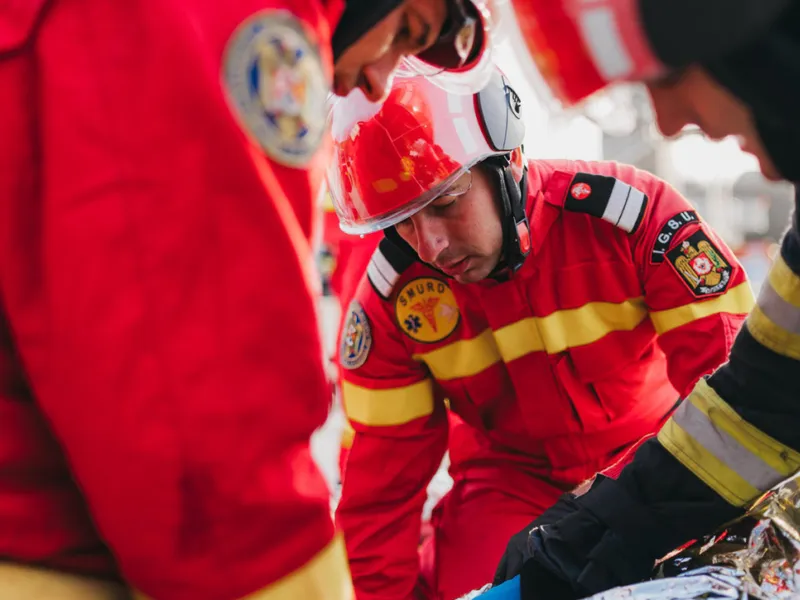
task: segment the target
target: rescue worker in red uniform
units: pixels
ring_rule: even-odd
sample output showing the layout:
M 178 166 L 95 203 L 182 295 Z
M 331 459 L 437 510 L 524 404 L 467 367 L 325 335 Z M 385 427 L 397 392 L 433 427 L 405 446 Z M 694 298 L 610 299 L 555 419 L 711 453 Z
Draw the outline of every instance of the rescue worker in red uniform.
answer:
M 80 599 L 125 596 L 129 587 L 154 600 L 232 600 L 236 598 L 348 598 L 353 594 L 341 539 L 334 536 L 327 489 L 309 453 L 309 436 L 325 419 L 329 398 L 315 316 L 310 244 L 313 209 L 327 161 L 324 145 L 325 101 L 331 83 L 342 94 L 359 85 L 377 101 L 401 58 L 427 49 L 466 58 L 461 32 L 481 36 L 473 7 L 443 0 L 315 1 L 254 0 L 226 2 L 200 0 L 130 3 L 33 0 L 5 5 L 0 14 L 0 278 L 3 318 L 0 378 L 0 525 L 0 597 Z
M 322 242 L 333 263 L 330 276 L 330 287 L 332 295 L 337 299 L 342 315 L 349 304 L 379 242 L 383 237 L 379 232 L 363 236 L 346 235 L 339 226 L 339 221 L 329 194 L 327 194 L 323 207 L 323 237 Z M 340 442 L 339 464 L 340 472 L 344 469 L 346 458 L 352 443 L 353 429 L 345 422 Z M 335 384 L 340 388 L 340 367 L 337 353 L 331 359 L 330 377 L 334 377 Z M 341 316 L 337 329 L 337 343 L 340 338 L 343 320 Z
M 356 433 L 347 463 L 337 521 L 344 533 L 358 600 L 408 599 L 414 594 L 450 600 L 489 581 L 510 535 L 580 482 L 611 463 L 633 443 L 659 427 L 694 384 L 723 361 L 753 299 L 745 274 L 733 255 L 684 198 L 662 180 L 629 166 L 604 162 L 524 161 L 520 100 L 504 76 L 496 71 L 489 84 L 473 96 L 449 93 L 425 78 L 397 78 L 383 106 L 370 105 L 358 92 L 334 105 L 331 119 L 335 150 L 327 180 L 344 230 L 356 234 L 383 229 L 386 233 L 349 308 L 340 351 L 345 410 Z M 425 488 L 449 445 L 454 488 L 435 511 L 433 539 L 417 558 L 417 543 Z M 454 429 L 449 443 L 445 400 L 466 425 Z
M 736 339 L 727 362 L 698 383 L 655 439 L 646 442 L 616 480 L 599 476 L 585 494 L 566 494 L 555 506 L 512 538 L 494 581 L 499 582 L 518 574 L 522 563 L 521 593 L 524 600 L 584 598 L 612 587 L 648 578 L 656 560 L 685 542 L 706 535 L 741 515 L 763 494 L 800 470 L 800 376 L 800 221 L 796 210 L 757 302 Z M 800 182 L 800 117 L 800 4 L 787 0 L 712 0 L 665 2 L 658 0 L 613 0 L 582 4 L 544 0 L 514 0 L 518 23 L 540 69 L 557 97 L 574 104 L 609 83 L 621 80 L 645 81 L 661 132 L 671 136 L 693 123 L 711 137 L 739 136 L 745 150 L 758 157 L 764 176 Z
M 361 237 L 344 234 L 339 227 L 338 219 L 332 204 L 325 206 L 324 235 L 324 242 L 331 252 L 334 263 L 330 280 L 331 290 L 343 309 L 348 306 L 363 275 L 366 271 L 374 251 L 382 237 L 380 234 L 372 234 Z

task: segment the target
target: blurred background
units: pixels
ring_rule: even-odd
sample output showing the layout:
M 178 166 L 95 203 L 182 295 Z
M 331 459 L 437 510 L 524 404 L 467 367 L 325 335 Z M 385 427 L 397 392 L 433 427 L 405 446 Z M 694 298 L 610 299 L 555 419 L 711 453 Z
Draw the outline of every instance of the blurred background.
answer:
M 708 141 L 695 129 L 686 129 L 677 138 L 666 139 L 657 131 L 646 92 L 638 85 L 619 86 L 593 98 L 578 109 L 564 111 L 556 104 L 538 73 L 525 47 L 510 7 L 501 0 L 495 3 L 499 17 L 495 61 L 507 75 L 522 100 L 522 110 L 527 128 L 524 151 L 529 158 L 563 158 L 589 160 L 616 160 L 649 171 L 667 181 L 683 193 L 736 253 L 747 271 L 755 294 L 759 291 L 789 220 L 794 200 L 792 187 L 786 183 L 771 183 L 760 175 L 756 159 L 740 151 L 737 140 Z M 331 295 L 329 278 L 336 261 L 336 249 L 325 244 L 321 234 L 318 246 L 318 264 L 322 280 L 320 311 L 326 350 L 333 357 L 340 312 L 338 301 Z M 317 459 L 334 491 L 338 484 L 338 447 L 344 428 L 344 420 L 338 402 L 334 402 L 330 420 L 317 435 L 313 445 Z M 433 486 L 446 487 L 446 473 L 442 473 Z M 328 212 L 325 227 L 336 226 Z

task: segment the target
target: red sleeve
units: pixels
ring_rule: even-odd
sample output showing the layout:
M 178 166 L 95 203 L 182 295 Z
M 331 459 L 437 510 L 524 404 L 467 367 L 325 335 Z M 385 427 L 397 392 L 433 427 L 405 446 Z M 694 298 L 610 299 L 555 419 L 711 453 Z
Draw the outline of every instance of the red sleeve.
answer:
M 634 235 L 634 253 L 643 284 L 645 300 L 662 349 L 668 357 L 669 379 L 683 397 L 688 393 L 700 377 L 710 373 L 726 360 L 733 341 L 754 301 L 751 289 L 744 270 L 733 253 L 686 200 L 671 186 L 647 173 L 637 172 L 634 185 L 647 195 L 649 204 L 641 226 Z
M 35 82 L 23 93 L 37 113 L 25 132 L 39 143 L 32 155 L 19 154 L 27 171 L 20 175 L 1 170 L 3 211 L 1 243 L 3 304 L 34 397 L 59 440 L 96 523 L 131 585 L 150 597 L 180 600 L 234 600 L 292 575 L 287 598 L 346 597 L 348 586 L 343 549 L 334 544 L 327 489 L 309 453 L 309 434 L 325 420 L 328 403 L 309 269 L 312 201 L 326 162 L 321 152 L 306 169 L 290 168 L 268 159 L 234 119 L 221 84 L 221 62 L 232 32 L 266 2 L 107 3 L 63 1 L 49 3 L 35 42 Z M 301 3 L 311 23 L 322 18 L 323 7 Z M 309 587 L 306 568 L 315 571 L 324 588 Z M 264 12 L 263 20 L 289 14 Z
M 420 364 L 412 359 L 391 316 L 387 303 L 376 294 L 365 277 L 349 308 L 342 335 L 340 358 L 343 368 L 343 399 L 346 413 L 355 432 L 345 470 L 341 500 L 337 512 L 337 523 L 344 532 L 357 600 L 406 600 L 411 596 L 419 571 L 417 548 L 419 541 L 421 517 L 427 486 L 439 466 L 447 446 L 447 418 L 443 402 L 436 394 L 433 383 Z

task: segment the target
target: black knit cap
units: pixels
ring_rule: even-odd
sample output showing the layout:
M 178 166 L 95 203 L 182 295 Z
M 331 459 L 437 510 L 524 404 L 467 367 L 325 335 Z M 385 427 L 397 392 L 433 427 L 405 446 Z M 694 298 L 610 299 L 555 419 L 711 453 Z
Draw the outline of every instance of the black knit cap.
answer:
M 334 60 L 338 60 L 345 51 L 392 11 L 401 5 L 404 0 L 346 0 L 345 9 L 332 37 L 332 47 Z
M 702 64 L 712 76 L 749 106 L 755 117 L 760 136 L 775 165 L 784 177 L 795 182 L 800 182 L 800 80 L 800 2 L 794 2 L 763 36 L 715 60 L 707 61 Z
M 662 62 L 675 69 L 699 63 L 720 83 L 752 108 L 760 136 L 775 165 L 783 176 L 794 182 L 800 181 L 800 92 L 800 3 L 796 0 L 639 0 L 644 26 L 653 49 Z
M 639 0 L 639 7 L 645 31 L 655 53 L 664 64 L 676 68 L 702 61 L 713 60 L 739 48 L 763 36 L 790 5 L 796 4 L 796 0 Z

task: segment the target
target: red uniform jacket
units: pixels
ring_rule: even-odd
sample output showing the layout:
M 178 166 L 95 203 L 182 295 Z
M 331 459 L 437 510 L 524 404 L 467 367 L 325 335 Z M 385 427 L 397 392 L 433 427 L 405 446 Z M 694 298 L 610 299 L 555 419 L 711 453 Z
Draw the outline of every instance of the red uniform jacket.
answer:
M 350 586 L 341 542 L 333 534 L 327 489 L 309 453 L 309 436 L 325 419 L 328 400 L 313 299 L 310 244 L 314 200 L 318 194 L 327 157 L 310 138 L 319 132 L 331 69 L 330 34 L 341 11 L 341 2 L 266 0 L 129 2 L 42 0 L 7 5 L 0 14 L 0 279 L 3 317 L 0 369 L 0 553 L 6 559 L 114 577 L 108 546 L 130 585 L 155 600 L 230 600 L 274 584 L 262 598 L 323 597 L 308 581 L 323 582 L 327 597 L 345 597 Z
M 341 231 L 338 217 L 328 195 L 324 205 L 323 234 L 323 242 L 334 257 L 334 266 L 331 278 L 331 288 L 342 310 L 342 318 L 337 329 L 337 341 L 341 333 L 341 326 L 346 315 L 345 310 L 354 296 L 359 283 L 367 269 L 375 249 L 383 236 L 382 231 L 360 236 L 348 235 Z M 339 457 L 339 467 L 343 472 L 353 435 L 353 429 L 346 423 L 342 435 Z M 338 355 L 331 359 L 339 366 Z
M 745 273 L 726 246 L 671 186 L 647 173 L 614 163 L 532 161 L 529 165 L 528 211 L 534 250 L 513 278 L 461 285 L 417 260 L 405 269 L 379 248 L 353 302 L 340 353 L 344 371 L 343 395 L 347 414 L 356 432 L 347 466 L 337 518 L 345 534 L 358 599 L 407 599 L 418 571 L 416 548 L 425 489 L 448 444 L 444 400 L 470 427 L 455 430 L 468 432 L 451 443 L 452 470 L 500 461 L 566 491 L 612 462 L 620 451 L 656 429 L 694 383 L 725 360 L 731 343 L 753 301 Z
M 345 234 L 339 226 L 339 219 L 331 202 L 327 200 L 323 207 L 323 236 L 322 240 L 332 254 L 334 261 L 334 267 L 331 276 L 331 286 L 332 292 L 337 298 L 343 310 L 348 306 L 371 259 L 374 250 L 384 235 L 380 232 L 357 236 Z

